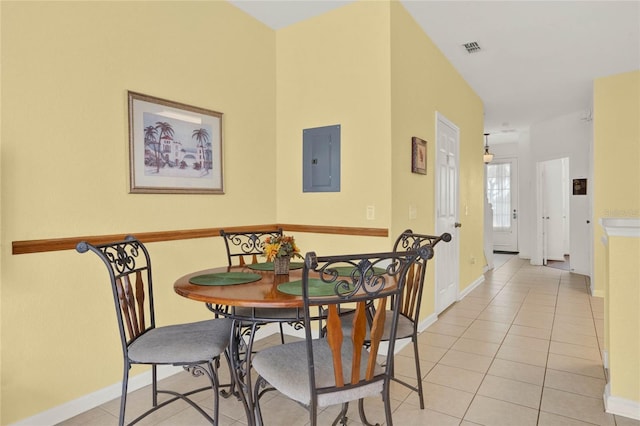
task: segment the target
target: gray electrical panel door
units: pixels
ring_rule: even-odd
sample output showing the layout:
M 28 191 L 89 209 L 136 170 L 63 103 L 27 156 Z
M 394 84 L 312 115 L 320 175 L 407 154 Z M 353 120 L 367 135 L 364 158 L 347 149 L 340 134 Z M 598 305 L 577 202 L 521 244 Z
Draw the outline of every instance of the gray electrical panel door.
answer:
M 303 192 L 340 192 L 340 125 L 334 125 L 303 130 Z

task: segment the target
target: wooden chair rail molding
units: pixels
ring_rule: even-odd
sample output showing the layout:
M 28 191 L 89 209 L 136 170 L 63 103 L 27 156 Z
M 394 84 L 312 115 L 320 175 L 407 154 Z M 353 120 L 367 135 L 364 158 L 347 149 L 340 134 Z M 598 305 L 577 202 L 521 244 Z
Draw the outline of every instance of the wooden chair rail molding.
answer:
M 249 232 L 255 230 L 282 228 L 284 231 L 326 234 L 383 237 L 389 237 L 388 229 L 381 228 L 342 227 L 287 224 L 268 224 L 266 225 L 234 226 L 232 227 L 166 231 L 135 233 L 130 233 L 144 243 L 213 237 L 219 237 L 221 229 L 236 232 Z M 129 234 L 115 234 L 95 236 L 73 237 L 51 239 L 16 241 L 12 242 L 12 255 L 76 249 L 74 248 L 79 241 L 87 241 L 92 244 L 99 244 L 122 239 Z

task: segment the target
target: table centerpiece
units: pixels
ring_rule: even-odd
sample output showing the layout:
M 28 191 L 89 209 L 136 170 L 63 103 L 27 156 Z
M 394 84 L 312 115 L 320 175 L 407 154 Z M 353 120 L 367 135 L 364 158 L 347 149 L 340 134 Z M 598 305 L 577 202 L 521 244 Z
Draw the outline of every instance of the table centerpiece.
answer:
M 289 268 L 291 257 L 297 257 L 302 258 L 300 251 L 296 244 L 293 236 L 280 235 L 275 237 L 269 236 L 262 242 L 263 254 L 266 258 L 268 262 L 273 262 L 274 266 L 274 273 L 278 275 L 285 275 L 289 273 Z

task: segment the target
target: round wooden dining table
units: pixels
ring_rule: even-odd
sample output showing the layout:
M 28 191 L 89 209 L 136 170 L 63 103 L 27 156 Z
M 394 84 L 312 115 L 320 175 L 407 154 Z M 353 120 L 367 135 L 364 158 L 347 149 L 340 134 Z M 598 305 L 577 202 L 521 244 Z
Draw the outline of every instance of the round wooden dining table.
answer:
M 253 400 L 251 374 L 251 356 L 253 349 L 253 340 L 258 329 L 268 323 L 274 322 L 289 323 L 298 329 L 302 326 L 304 318 L 304 303 L 301 295 L 283 292 L 277 287 L 289 283 L 296 285 L 302 281 L 302 263 L 292 263 L 292 268 L 288 275 L 276 275 L 273 270 L 252 269 L 265 264 L 221 267 L 193 272 L 178 278 L 174 284 L 174 290 L 179 295 L 192 300 L 205 303 L 207 308 L 218 316 L 228 317 L 233 320 L 229 350 L 232 377 L 230 393 L 223 396 L 235 395 L 243 403 L 247 416 L 248 425 L 253 426 L 256 421 Z M 242 282 L 245 275 L 251 282 Z M 231 282 L 223 280 L 228 277 Z
M 175 281 L 174 288 L 176 293 L 186 298 L 215 305 L 221 305 L 237 307 L 282 308 L 299 308 L 303 306 L 302 296 L 284 293 L 278 290 L 278 285 L 285 283 L 302 279 L 302 268 L 290 270 L 288 275 L 275 275 L 272 270 L 266 270 L 252 269 L 252 264 L 242 266 L 228 266 L 204 270 L 188 274 Z M 191 280 L 195 277 L 211 274 L 224 274 L 226 273 L 243 273 L 261 275 L 257 281 L 237 284 L 217 285 L 201 285 L 192 283 Z

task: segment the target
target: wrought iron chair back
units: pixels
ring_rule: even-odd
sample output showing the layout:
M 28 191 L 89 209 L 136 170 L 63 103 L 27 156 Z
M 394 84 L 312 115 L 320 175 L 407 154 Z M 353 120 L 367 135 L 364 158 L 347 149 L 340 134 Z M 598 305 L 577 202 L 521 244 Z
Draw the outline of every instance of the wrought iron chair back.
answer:
M 313 353 L 311 345 L 312 339 L 309 324 L 312 317 L 310 309 L 317 306 L 324 306 L 327 314 L 326 323 L 326 338 L 331 348 L 334 359 L 334 369 L 336 388 L 345 386 L 341 374 L 344 369 L 341 348 L 343 343 L 353 346 L 354 354 L 363 351 L 365 336 L 370 333 L 370 353 L 365 376 L 361 376 L 359 368 L 351 368 L 352 374 L 350 381 L 347 385 L 356 386 L 362 381 L 374 380 L 373 368 L 375 364 L 384 325 L 388 301 L 395 296 L 396 301 L 390 304 L 389 311 L 396 313 L 391 318 L 390 337 L 393 341 L 396 332 L 393 322 L 397 322 L 397 313 L 401 311 L 398 297 L 405 287 L 410 270 L 420 257 L 416 252 L 408 252 L 402 253 L 395 253 L 364 255 L 348 255 L 328 257 L 316 257 L 313 252 L 306 255 L 302 284 L 305 313 L 307 347 L 309 355 L 309 369 L 313 370 Z M 340 318 L 341 306 L 355 304 L 351 342 L 344 342 Z M 332 287 L 330 297 L 309 297 L 310 271 L 318 273 L 321 285 Z M 366 321 L 367 304 L 375 304 L 377 309 L 370 323 Z M 347 276 L 341 276 L 336 267 L 344 268 L 345 265 L 353 269 Z M 422 258 L 429 258 L 432 254 L 427 248 Z M 360 361 L 360 357 L 354 356 L 352 361 L 354 366 Z M 313 388 L 316 375 L 310 374 L 310 380 Z M 394 342 L 388 347 L 392 354 Z M 378 267 L 385 272 L 375 271 Z M 318 389 L 319 394 L 327 391 Z
M 123 350 L 126 352 L 128 345 L 149 329 L 155 328 L 155 312 L 152 285 L 151 262 L 147 248 L 134 237 L 128 236 L 125 240 L 99 245 L 92 245 L 85 242 L 78 243 L 77 251 L 81 253 L 91 251 L 98 255 L 107 268 L 109 274 Z
M 109 274 L 122 348 L 124 362 L 119 424 L 124 425 L 127 396 L 129 370 L 133 364 L 146 364 L 152 366 L 152 407 L 137 417 L 131 424 L 135 423 L 160 408 L 179 399 L 188 403 L 213 424 L 217 421 L 219 400 L 217 396 L 219 389 L 217 374 L 220 356 L 228 346 L 231 327 L 230 319 L 216 319 L 184 324 L 156 327 L 151 262 L 148 250 L 141 242 L 132 236 L 127 236 L 124 240 L 96 245 L 83 241 L 75 245 L 78 253 L 93 252 L 102 260 Z M 157 380 L 157 365 L 174 365 L 181 366 L 195 376 L 206 375 L 209 379 L 209 385 L 182 393 L 164 389 L 159 390 Z M 188 396 L 207 390 L 214 390 L 214 414 L 213 418 L 192 400 Z M 158 403 L 158 393 L 166 393 L 173 397 Z
M 417 392 L 421 409 L 425 408 L 421 376 L 417 338 L 420 310 L 428 259 L 419 259 L 411 266 L 407 275 L 407 279 L 401 299 L 400 325 L 396 337 L 398 339 L 411 338 L 413 346 L 417 382 L 415 386 L 393 375 L 395 381 Z M 442 241 L 447 242 L 451 241 L 451 236 L 448 232 L 438 236 L 414 233 L 411 229 L 406 229 L 395 241 L 392 251 L 397 252 L 416 250 L 422 247 L 429 247 L 432 251 L 436 244 Z M 385 335 L 382 340 L 388 340 L 389 336 Z
M 417 328 L 423 291 L 425 277 L 427 266 L 427 259 L 420 260 L 413 264 L 410 270 L 404 290 L 401 310 L 401 314 L 412 321 Z M 420 247 L 425 246 L 429 246 L 433 248 L 438 242 L 442 241 L 447 242 L 451 241 L 451 236 L 448 232 L 438 236 L 413 233 L 411 229 L 406 229 L 396 240 L 393 247 L 393 251 L 400 251 L 415 250 Z
M 261 230 L 242 232 L 231 232 L 220 229 L 220 234 L 224 239 L 229 266 L 233 266 L 233 259 L 236 258 L 239 266 L 258 263 L 258 256 L 263 253 L 262 244 L 267 237 L 273 237 L 282 236 L 283 232 L 282 228 L 270 230 Z M 285 318 L 299 318 L 297 309 L 279 309 L 272 312 L 278 313 Z M 283 321 L 275 320 L 278 324 L 282 344 L 285 343 L 285 337 L 283 326 Z M 237 313 L 252 316 L 250 308 L 236 308 Z M 218 312 L 225 309 L 221 307 L 217 307 Z M 295 322 L 285 321 L 294 324 Z M 265 311 L 270 308 L 264 308 Z
M 392 377 L 391 365 L 381 366 L 376 362 L 384 329 L 389 330 L 390 339 L 385 353 L 387 357 L 393 355 L 397 323 L 400 310 L 401 295 L 411 268 L 418 260 L 430 258 L 434 253 L 429 245 L 414 250 L 380 253 L 317 257 L 313 252 L 306 254 L 302 282 L 302 296 L 304 301 L 305 341 L 292 343 L 269 349 L 262 357 L 259 352 L 254 365 L 260 376 L 256 384 L 257 413 L 259 418 L 259 387 L 267 382 L 288 396 L 292 397 L 308 407 L 312 426 L 317 423 L 318 407 L 341 403 L 343 408 L 336 420 L 345 420 L 349 401 L 358 400 L 361 419 L 364 424 L 369 424 L 364 413 L 362 398 L 369 396 L 382 395 L 385 407 L 386 425 L 392 425 L 391 410 L 389 396 L 389 382 Z M 324 338 L 313 339 L 311 328 L 311 321 L 317 320 L 311 312 L 317 307 L 323 307 L 326 314 Z M 302 349 L 301 361 L 289 360 L 294 363 L 306 363 L 306 373 L 291 365 L 283 365 L 281 371 L 271 363 L 284 353 L 299 353 Z M 344 305 L 355 306 L 351 331 L 347 337 L 343 333 L 340 313 Z M 374 316 L 368 322 L 367 317 L 371 304 L 376 307 Z M 309 389 L 295 389 L 301 379 Z
M 254 264 L 259 262 L 257 256 L 263 254 L 262 244 L 265 238 L 269 236 L 273 237 L 282 236 L 283 232 L 281 228 L 270 230 L 260 230 L 244 232 L 231 232 L 220 229 L 220 234 L 224 239 L 229 266 L 233 266 L 233 259 L 236 258 L 240 266 L 247 264 Z

